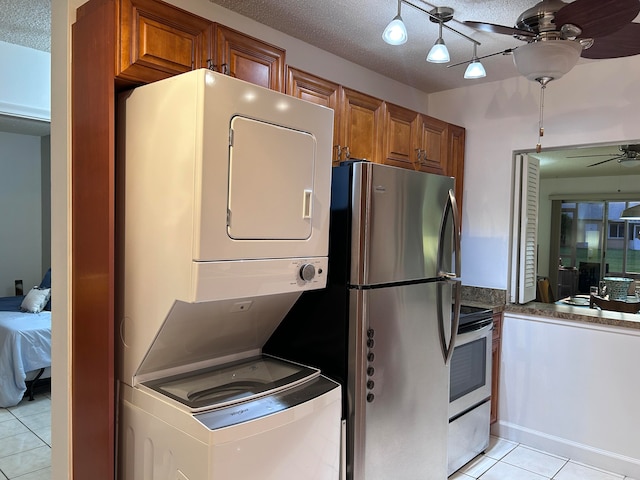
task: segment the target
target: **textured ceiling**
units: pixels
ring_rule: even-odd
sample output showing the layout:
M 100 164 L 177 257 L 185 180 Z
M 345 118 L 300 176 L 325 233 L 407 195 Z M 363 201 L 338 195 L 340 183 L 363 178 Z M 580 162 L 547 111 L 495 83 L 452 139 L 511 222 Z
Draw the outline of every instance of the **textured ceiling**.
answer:
M 51 0 L 0 0 L 0 41 L 19 45 L 42 51 L 50 52 L 51 42 Z
M 498 55 L 482 60 L 488 75 L 481 80 L 467 80 L 463 78 L 466 65 L 448 68 L 445 64 L 426 63 L 426 55 L 438 36 L 438 25 L 430 21 L 427 14 L 403 2 L 401 13 L 408 32 L 408 42 L 400 46 L 391 46 L 384 43 L 381 36 L 385 27 L 397 13 L 397 0 L 259 0 L 249 1 L 227 0 L 208 0 L 224 7 L 391 78 L 429 93 L 517 76 L 511 55 Z M 461 22 L 471 20 L 513 26 L 520 14 L 536 4 L 536 0 L 449 0 L 436 4 L 418 0 L 409 0 L 411 4 L 428 11 L 437 6 L 447 6 L 454 9 L 453 19 L 445 24 L 481 43 L 477 50 L 478 57 L 504 51 L 523 43 L 512 36 L 481 32 L 465 26 Z M 451 64 L 470 61 L 473 53 L 473 45 L 469 40 L 444 28 L 443 37 L 451 56 Z

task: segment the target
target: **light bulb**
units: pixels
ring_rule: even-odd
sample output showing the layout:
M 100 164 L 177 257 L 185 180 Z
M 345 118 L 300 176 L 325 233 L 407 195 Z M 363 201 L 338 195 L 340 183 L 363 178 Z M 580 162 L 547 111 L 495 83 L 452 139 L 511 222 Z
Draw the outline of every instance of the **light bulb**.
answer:
M 442 39 L 443 38 L 439 38 L 430 50 L 426 60 L 431 63 L 446 63 L 450 61 L 450 58 L 448 50 Z
M 393 45 L 401 45 L 406 43 L 408 36 L 406 28 L 399 13 L 387 26 L 384 31 L 382 35 L 383 40 L 388 44 Z
M 468 66 L 465 72 L 464 77 L 466 79 L 473 79 L 482 78 L 486 76 L 486 72 L 482 64 L 475 58 Z

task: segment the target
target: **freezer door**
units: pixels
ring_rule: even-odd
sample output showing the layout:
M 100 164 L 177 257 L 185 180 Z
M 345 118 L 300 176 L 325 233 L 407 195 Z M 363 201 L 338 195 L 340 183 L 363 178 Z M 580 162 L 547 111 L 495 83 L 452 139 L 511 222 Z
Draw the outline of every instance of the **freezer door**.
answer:
M 352 224 L 351 266 L 350 279 L 351 285 L 373 285 L 438 277 L 442 271 L 452 272 L 453 216 L 448 214 L 447 207 L 450 200 L 449 191 L 454 188 L 454 178 L 447 177 L 370 163 L 357 163 L 353 165 L 351 218 Z
M 431 480 L 446 479 L 449 382 L 449 368 L 444 360 L 440 337 L 440 327 L 436 307 L 438 294 L 451 298 L 451 284 L 444 282 L 431 282 L 402 286 L 352 291 L 350 333 L 353 357 L 350 362 L 351 395 L 354 400 L 353 410 L 350 414 L 349 447 L 352 453 L 351 480 L 387 480 L 393 478 Z M 450 309 L 443 314 L 446 325 L 450 325 Z M 444 326 L 446 335 L 450 337 L 450 326 Z

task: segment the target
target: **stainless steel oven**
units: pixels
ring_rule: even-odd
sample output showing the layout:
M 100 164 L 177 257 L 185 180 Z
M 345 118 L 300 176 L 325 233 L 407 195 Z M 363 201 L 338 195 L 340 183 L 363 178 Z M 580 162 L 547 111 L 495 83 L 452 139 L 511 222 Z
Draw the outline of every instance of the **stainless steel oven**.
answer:
M 450 387 L 448 453 L 448 475 L 450 475 L 488 447 L 489 440 L 492 357 L 492 337 L 493 323 L 491 310 L 462 306 L 461 310 L 460 323 L 456 344 L 450 363 Z

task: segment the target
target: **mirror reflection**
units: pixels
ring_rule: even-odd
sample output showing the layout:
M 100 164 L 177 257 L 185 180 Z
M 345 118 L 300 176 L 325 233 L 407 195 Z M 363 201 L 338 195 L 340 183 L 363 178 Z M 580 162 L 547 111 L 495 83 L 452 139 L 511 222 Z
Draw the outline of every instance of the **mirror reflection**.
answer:
M 542 301 L 551 302 L 577 295 L 589 295 L 591 287 L 597 287 L 604 277 L 625 277 L 640 281 L 640 219 L 623 218 L 624 209 L 640 204 L 640 194 L 637 187 L 637 180 L 640 173 L 640 140 L 626 143 L 575 148 L 564 148 L 528 154 L 540 160 L 540 186 L 538 228 L 538 280 L 548 280 L 549 290 Z M 630 283 L 628 294 L 635 294 L 635 282 Z

